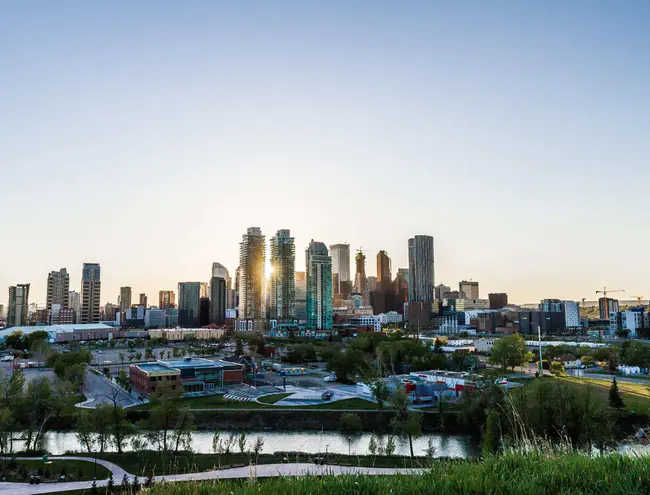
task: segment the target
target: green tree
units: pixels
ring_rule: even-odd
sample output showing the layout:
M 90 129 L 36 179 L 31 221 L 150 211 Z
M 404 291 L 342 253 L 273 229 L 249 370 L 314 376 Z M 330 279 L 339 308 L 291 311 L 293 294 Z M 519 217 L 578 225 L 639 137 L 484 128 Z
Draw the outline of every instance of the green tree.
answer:
M 77 413 L 76 432 L 76 436 L 79 443 L 82 447 L 86 448 L 89 454 L 93 452 L 96 446 L 96 436 L 93 425 L 91 420 L 90 413 L 87 409 L 80 409 Z
M 620 394 L 617 383 L 616 378 L 614 377 L 611 384 L 609 391 L 609 406 L 614 409 L 621 410 L 625 408 L 624 402 Z
M 350 383 L 352 377 L 359 371 L 359 367 L 364 361 L 364 356 L 362 352 L 357 349 L 350 347 L 343 352 L 339 350 L 332 355 L 328 363 L 328 368 L 336 374 L 337 380 L 342 383 Z
M 389 390 L 385 381 L 381 378 L 378 378 L 369 383 L 369 387 L 371 391 L 372 396 L 377 402 L 379 409 L 383 409 L 385 401 L 387 401 L 390 395 Z
M 162 382 L 157 386 L 155 391 L 149 396 L 151 407 L 150 417 L 145 421 L 144 426 L 148 432 L 150 440 L 157 445 L 160 451 L 167 452 L 170 446 L 169 441 L 172 431 L 176 425 L 183 394 L 181 389 L 173 389 L 170 382 Z
M 247 440 L 246 433 L 242 431 L 239 436 L 238 441 L 238 446 L 241 454 L 245 453 L 246 443 L 246 438 Z
M 421 424 L 422 420 L 421 413 L 410 410 L 409 406 L 408 395 L 402 386 L 393 394 L 390 400 L 392 406 L 395 411 L 395 415 L 391 423 L 396 434 L 401 438 L 409 440 L 411 458 L 414 458 L 413 439 L 421 436 Z
M 234 352 L 235 356 L 242 356 L 244 353 L 243 344 L 242 339 L 238 338 L 236 340 L 236 345 L 235 350 Z
M 553 361 L 550 365 L 550 373 L 555 376 L 565 376 L 566 374 L 565 369 L 562 363 L 558 361 Z
M 499 365 L 505 371 L 509 366 L 513 371 L 516 366 L 523 366 L 532 360 L 533 356 L 526 346 L 525 341 L 520 334 L 515 334 L 497 339 L 492 347 L 489 359 L 491 363 Z
M 491 408 L 488 413 L 482 437 L 482 450 L 484 454 L 493 454 L 498 452 L 501 441 L 501 437 L 499 423 L 499 416 L 495 408 Z
M 443 348 L 442 350 L 443 345 L 442 341 L 438 338 L 437 337 L 434 343 L 434 348 L 433 352 L 436 354 L 442 354 L 444 353 Z
M 340 421 L 341 423 L 341 428 L 346 431 L 354 432 L 358 432 L 362 430 L 363 424 L 361 418 L 358 414 L 352 413 L 345 413 L 341 415 Z

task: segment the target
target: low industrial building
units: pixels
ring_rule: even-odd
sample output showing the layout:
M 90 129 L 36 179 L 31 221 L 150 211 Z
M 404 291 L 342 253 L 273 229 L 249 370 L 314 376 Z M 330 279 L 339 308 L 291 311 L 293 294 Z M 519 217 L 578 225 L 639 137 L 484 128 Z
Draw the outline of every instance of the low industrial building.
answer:
M 186 358 L 181 360 L 160 360 L 154 363 L 146 363 L 130 366 L 130 381 L 133 387 L 140 395 L 147 396 L 153 392 L 159 384 L 166 382 L 172 382 L 172 390 L 182 385 L 185 396 L 204 395 L 210 395 L 227 385 L 241 384 L 243 380 L 243 373 L 244 367 L 240 364 L 216 360 L 211 360 L 200 358 Z
M 218 339 L 224 335 L 226 331 L 224 328 L 169 328 L 167 329 L 163 329 L 149 330 L 149 337 L 153 339 L 155 338 L 164 339 L 171 341 L 182 341 L 187 339 L 210 340 L 210 339 L 214 340 Z
M 102 323 L 92 323 L 90 324 L 73 324 L 51 325 L 23 326 L 16 326 L 0 330 L 0 342 L 4 341 L 7 336 L 15 332 L 20 332 L 24 335 L 38 331 L 43 331 L 48 333 L 50 342 L 62 343 L 86 341 L 99 340 L 111 340 L 114 338 L 134 338 L 139 337 L 146 338 L 148 334 L 146 331 L 126 331 L 116 327 Z

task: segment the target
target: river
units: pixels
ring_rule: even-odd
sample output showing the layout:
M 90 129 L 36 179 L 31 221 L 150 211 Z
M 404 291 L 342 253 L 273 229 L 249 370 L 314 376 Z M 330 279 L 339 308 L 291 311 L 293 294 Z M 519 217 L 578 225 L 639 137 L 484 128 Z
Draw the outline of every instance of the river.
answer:
M 368 450 L 371 434 L 367 433 L 349 436 L 344 434 L 328 431 L 292 431 L 272 432 L 264 431 L 262 432 L 247 432 L 247 449 L 251 449 L 256 437 L 261 436 L 264 440 L 263 453 L 270 453 L 286 451 L 297 451 L 307 453 L 325 452 L 358 455 L 369 454 Z M 428 434 L 414 440 L 414 455 L 423 455 L 430 438 L 435 449 L 435 457 L 467 458 L 480 455 L 476 445 L 469 436 Z M 43 448 L 53 455 L 61 455 L 69 451 L 84 452 L 74 432 L 64 432 L 50 431 L 45 434 Z M 212 446 L 213 432 L 199 431 L 193 434 L 192 447 L 196 453 L 213 453 Z M 395 454 L 400 455 L 409 455 L 409 442 L 396 439 L 397 446 Z M 14 452 L 23 449 L 22 441 L 14 441 Z M 387 435 L 379 436 L 381 446 L 386 444 Z M 232 432 L 221 430 L 221 438 L 226 437 Z

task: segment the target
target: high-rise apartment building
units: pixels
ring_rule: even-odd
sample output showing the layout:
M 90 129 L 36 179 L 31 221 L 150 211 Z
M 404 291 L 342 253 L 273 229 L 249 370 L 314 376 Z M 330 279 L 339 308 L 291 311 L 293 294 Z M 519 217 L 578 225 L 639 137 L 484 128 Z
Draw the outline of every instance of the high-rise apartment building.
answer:
M 105 304 L 104 311 L 104 316 L 103 320 L 106 322 L 116 322 L 117 314 L 119 310 L 119 306 L 109 302 Z
M 432 236 L 424 235 L 417 235 L 408 240 L 409 276 L 409 285 L 408 296 L 410 302 L 430 302 L 434 300 L 434 288 L 435 284 L 434 269 L 434 240 Z
M 139 305 L 145 307 L 143 308 L 147 308 L 148 306 L 148 299 L 146 294 L 145 293 L 141 293 L 139 296 Z
M 256 320 L 265 318 L 265 293 L 264 289 L 265 273 L 265 238 L 259 227 L 250 227 L 242 237 L 240 245 L 239 288 L 239 318 L 245 320 Z
M 81 324 L 92 323 L 96 323 L 100 321 L 100 307 L 101 285 L 101 271 L 99 263 L 84 263 L 82 273 L 82 287 L 81 294 L 82 298 L 81 305 L 81 314 L 79 320 Z
M 396 309 L 399 313 L 403 313 L 403 305 L 408 302 L 408 294 L 409 276 L 408 269 L 400 268 L 397 273 L 394 283 L 395 287 L 395 297 Z
M 223 325 L 225 322 L 227 303 L 228 282 L 230 278 L 228 270 L 220 263 L 214 262 L 212 266 L 212 276 L 210 282 L 210 318 L 211 322 L 217 325 Z
M 69 285 L 69 275 L 66 269 L 64 268 L 58 271 L 53 271 L 48 274 L 47 283 L 46 306 L 48 314 L 51 312 L 53 304 L 57 304 L 61 307 L 68 308 L 70 304 Z
M 332 305 L 332 260 L 328 252 L 327 246 L 321 242 L 316 242 L 312 240 L 306 252 L 306 269 L 307 267 L 306 294 L 307 327 L 314 329 L 332 329 L 333 318 Z
M 126 286 L 124 287 L 120 287 L 120 292 L 118 302 L 120 309 L 121 321 L 124 321 L 126 317 L 126 310 L 131 309 L 132 303 L 132 291 L 131 287 Z
M 8 311 L 6 321 L 6 327 L 23 326 L 28 324 L 28 316 L 29 298 L 30 284 L 17 284 L 19 285 L 9 287 L 9 292 Z
M 465 294 L 465 298 L 470 299 L 479 299 L 479 283 L 476 281 L 460 281 L 459 284 L 459 291 Z
M 305 322 L 307 318 L 306 309 L 306 272 L 296 272 L 295 275 L 295 318 L 300 322 Z
M 74 323 L 80 322 L 81 314 L 81 296 L 79 292 L 73 290 L 69 292 L 69 307 L 72 308 L 74 316 Z
M 274 320 L 283 321 L 290 321 L 295 319 L 296 291 L 295 286 L 295 240 L 290 234 L 290 230 L 279 230 L 270 242 L 270 259 L 272 270 L 270 277 L 270 289 L 269 293 L 270 305 L 270 318 Z
M 365 256 L 360 249 L 355 256 L 356 274 L 355 272 L 354 292 L 362 295 L 362 306 L 369 306 L 370 302 L 370 297 L 368 283 L 365 270 Z
M 178 301 L 178 323 L 181 327 L 188 328 L 197 328 L 199 323 L 201 292 L 201 282 L 182 282 L 178 284 L 179 303 Z
M 508 305 L 508 295 L 505 293 L 488 293 L 489 305 L 489 309 L 494 310 L 502 309 Z
M 366 278 L 368 290 L 369 294 L 370 293 L 377 291 L 378 287 L 378 281 L 376 276 L 369 276 Z
M 166 290 L 159 290 L 159 309 L 163 310 L 167 310 L 172 309 L 176 307 L 175 299 L 175 295 L 174 291 Z
M 386 292 L 392 288 L 391 267 L 391 261 L 387 254 L 387 252 L 383 250 L 380 250 L 377 255 L 377 288 L 383 292 Z

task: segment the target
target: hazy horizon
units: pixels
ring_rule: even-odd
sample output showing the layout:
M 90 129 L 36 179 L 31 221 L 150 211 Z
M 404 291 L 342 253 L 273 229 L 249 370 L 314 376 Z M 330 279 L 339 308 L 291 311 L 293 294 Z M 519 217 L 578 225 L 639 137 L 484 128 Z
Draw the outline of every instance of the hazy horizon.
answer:
M 593 300 L 603 286 L 626 290 L 625 299 L 644 295 L 650 269 L 645 258 L 650 235 L 646 226 L 650 146 L 650 1 L 427 1 L 235 2 L 44 2 L 26 1 L 0 4 L 0 146 L 3 224 L 0 264 L 0 304 L 6 305 L 9 285 L 31 283 L 30 301 L 44 304 L 47 273 L 65 267 L 70 273 L 71 289 L 80 289 L 82 262 L 100 262 L 102 269 L 102 302 L 116 302 L 120 286 L 132 286 L 134 297 L 144 291 L 153 304 L 160 289 L 176 289 L 179 281 L 208 281 L 212 262 L 221 262 L 234 276 L 241 238 L 249 226 L 259 226 L 268 241 L 279 229 L 290 229 L 296 240 L 296 270 L 304 269 L 304 250 L 311 239 L 367 249 L 367 274 L 376 275 L 376 251 L 386 250 L 391 258 L 393 278 L 398 268 L 407 267 L 407 239 L 418 233 L 435 238 L 435 282 L 455 287 L 463 279 L 479 280 L 481 296 L 505 291 L 512 302 L 531 303 L 550 297 Z

